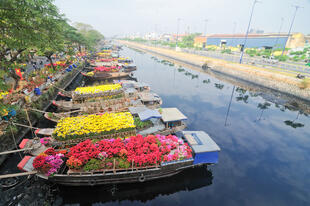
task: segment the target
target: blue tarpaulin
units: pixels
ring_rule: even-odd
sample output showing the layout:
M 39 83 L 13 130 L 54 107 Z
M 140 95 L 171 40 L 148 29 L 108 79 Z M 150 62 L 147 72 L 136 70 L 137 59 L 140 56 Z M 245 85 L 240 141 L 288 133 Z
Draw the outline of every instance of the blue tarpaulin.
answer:
M 161 118 L 161 114 L 156 110 L 152 110 L 148 109 L 144 111 L 138 113 L 138 115 L 141 121 L 146 121 L 152 118 Z

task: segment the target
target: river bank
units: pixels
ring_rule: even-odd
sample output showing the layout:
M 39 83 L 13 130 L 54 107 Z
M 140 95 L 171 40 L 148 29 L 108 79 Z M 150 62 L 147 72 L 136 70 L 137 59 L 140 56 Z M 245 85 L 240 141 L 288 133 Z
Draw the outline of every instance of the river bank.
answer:
M 70 72 L 64 73 L 61 74 L 59 79 L 53 85 L 49 87 L 49 89 L 40 96 L 33 101 L 30 105 L 32 109 L 36 109 L 41 111 L 45 111 L 49 108 L 51 104 L 51 100 L 56 99 L 59 91 L 60 90 L 56 88 L 65 89 L 70 86 L 70 85 L 77 77 L 84 66 L 85 65 L 81 64 L 75 69 Z M 2 143 L 0 147 L 0 152 L 16 149 L 16 145 L 23 139 L 25 135 L 30 134 L 31 136 L 31 129 L 24 127 L 18 127 L 18 131 L 15 135 L 9 134 L 0 136 L 0 140 Z M 30 110 L 29 112 L 29 121 L 24 118 L 20 118 L 23 120 L 22 124 L 29 125 L 30 120 L 32 127 L 38 123 L 39 119 L 43 117 L 43 114 L 41 113 Z M 6 160 L 9 155 L 0 155 L 0 165 Z M 21 100 L 21 104 L 23 108 L 25 106 L 23 100 Z M 22 122 L 17 122 L 20 123 Z
M 274 72 L 266 70 L 268 69 L 260 68 L 255 66 L 243 65 L 225 61 L 197 55 L 182 52 L 178 52 L 167 49 L 152 47 L 137 43 L 125 41 L 119 41 L 120 43 L 128 46 L 132 48 L 139 49 L 144 51 L 155 55 L 159 55 L 176 61 L 190 65 L 200 72 L 207 72 L 202 69 L 203 64 L 207 64 L 209 68 L 208 69 L 209 71 L 224 75 L 231 77 L 244 81 L 273 90 L 301 99 L 308 102 L 310 101 L 310 88 L 302 89 L 300 88 L 302 84 L 302 80 L 289 76 L 284 73 Z

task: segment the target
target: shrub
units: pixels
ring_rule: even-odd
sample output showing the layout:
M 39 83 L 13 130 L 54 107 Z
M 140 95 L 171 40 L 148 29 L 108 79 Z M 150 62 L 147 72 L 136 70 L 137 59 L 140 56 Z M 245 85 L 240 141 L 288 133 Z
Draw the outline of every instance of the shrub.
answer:
M 289 57 L 285 55 L 281 56 L 276 56 L 275 58 L 279 60 L 280 61 L 284 61 L 288 60 Z
M 90 159 L 92 160 L 88 161 L 84 167 L 84 171 L 91 171 L 98 170 L 102 168 L 102 161 L 97 159 Z

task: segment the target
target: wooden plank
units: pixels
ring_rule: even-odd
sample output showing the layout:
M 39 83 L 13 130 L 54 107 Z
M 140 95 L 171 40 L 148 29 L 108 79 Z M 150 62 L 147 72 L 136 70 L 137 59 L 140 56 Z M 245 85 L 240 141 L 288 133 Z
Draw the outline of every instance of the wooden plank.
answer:
M 2 155 L 14 153 L 19 152 L 32 150 L 34 148 L 26 148 L 22 149 L 14 150 L 2 152 L 1 151 L 0 155 Z
M 21 176 L 32 175 L 37 173 L 37 171 L 31 171 L 29 172 L 17 173 L 2 175 L 0 175 L 0 179 L 3 179 L 8 178 Z

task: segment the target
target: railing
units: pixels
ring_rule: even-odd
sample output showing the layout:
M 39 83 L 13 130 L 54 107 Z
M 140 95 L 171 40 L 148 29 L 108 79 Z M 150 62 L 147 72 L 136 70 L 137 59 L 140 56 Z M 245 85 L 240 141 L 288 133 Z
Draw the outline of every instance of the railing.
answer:
M 267 59 L 255 57 L 245 56 L 243 59 L 243 64 L 254 65 L 260 66 L 261 67 L 276 70 L 280 70 L 278 71 L 284 70 L 287 72 L 296 74 L 296 72 L 299 73 L 297 72 L 305 73 L 304 75 L 310 77 L 310 67 L 306 66 L 299 62 L 277 62 Z M 220 59 L 231 62 L 238 63 L 240 58 L 239 53 L 232 53 L 232 54 L 217 52 L 219 51 L 214 51 L 198 50 L 186 48 L 182 48 L 181 51 L 184 52 L 188 53 L 195 54 L 212 58 Z M 159 45 L 155 45 L 148 43 L 144 45 L 163 48 L 172 50 L 176 50 L 173 48 L 166 46 Z

